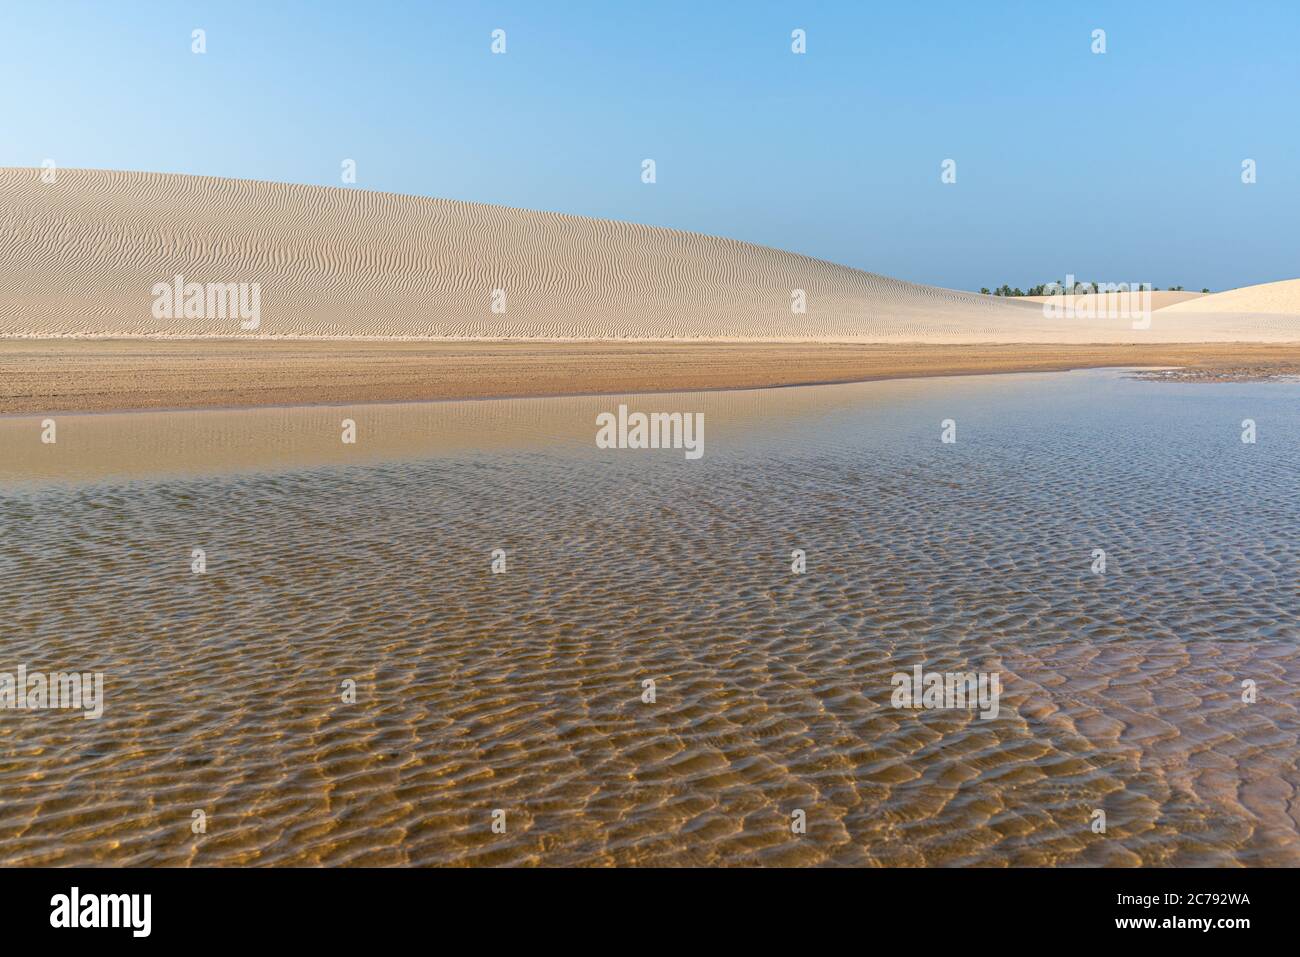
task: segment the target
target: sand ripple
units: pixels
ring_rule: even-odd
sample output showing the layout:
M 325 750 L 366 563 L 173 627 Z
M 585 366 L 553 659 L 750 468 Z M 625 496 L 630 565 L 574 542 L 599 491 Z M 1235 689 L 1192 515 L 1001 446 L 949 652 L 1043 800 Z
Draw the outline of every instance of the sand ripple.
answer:
M 723 427 L 703 460 L 522 445 L 363 464 L 23 488 L 0 495 L 0 617 L 6 624 L 1 666 L 80 667 L 108 673 L 106 717 L 0 714 L 0 856 L 6 863 L 235 864 L 1300 864 L 1300 615 L 1297 475 L 1300 429 L 1294 386 L 1166 386 L 1090 375 L 913 383 L 900 401 L 897 384 L 858 385 L 779 435 Z M 955 711 L 907 712 L 889 707 L 890 676 L 920 663 L 929 670 L 999 670 L 1006 688 L 997 721 Z M 1267 425 L 1268 444 L 1244 448 L 1230 428 L 1245 406 Z M 940 412 L 957 406 L 962 432 L 956 447 L 936 442 Z M 1104 578 L 1089 573 L 1089 550 L 1101 543 L 1111 558 Z M 809 575 L 789 573 L 790 548 L 808 550 Z M 189 549 L 207 548 L 209 574 L 190 574 Z M 489 573 L 489 552 L 508 548 L 508 573 Z M 190 834 L 192 810 L 208 811 L 208 834 Z M 807 811 L 808 834 L 790 834 L 790 813 Z M 343 680 L 357 681 L 358 703 L 340 701 Z M 1090 832 L 1093 810 L 1107 812 L 1108 833 Z M 507 833 L 492 834 L 490 813 L 506 810 Z M 1242 680 L 1256 681 L 1259 701 L 1242 703 Z M 640 701 L 645 678 L 658 682 L 655 704 Z
M 1131 320 L 1047 320 L 1040 305 L 915 284 L 778 250 L 717 237 L 596 219 L 362 190 L 140 172 L 60 170 L 55 183 L 43 183 L 38 169 L 0 169 L 0 337 L 249 337 L 502 339 L 755 339 L 884 342 L 1034 342 L 1038 343 L 1300 341 L 1300 297 L 1260 313 L 1236 300 L 1214 314 L 1215 295 L 1183 305 L 1201 310 L 1155 321 L 1151 329 L 1135 334 Z M 259 283 L 262 326 L 255 334 L 242 331 L 238 319 L 152 317 L 152 287 L 179 274 L 192 283 Z M 806 292 L 807 312 L 791 311 L 794 289 Z M 496 288 L 506 291 L 505 312 L 491 310 Z

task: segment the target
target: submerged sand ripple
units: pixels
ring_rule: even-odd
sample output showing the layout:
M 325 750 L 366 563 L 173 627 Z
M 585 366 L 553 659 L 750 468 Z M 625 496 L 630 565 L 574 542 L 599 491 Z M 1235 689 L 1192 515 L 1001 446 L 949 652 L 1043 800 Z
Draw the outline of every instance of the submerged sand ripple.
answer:
M 773 403 L 808 400 L 756 394 L 755 418 L 787 424 L 767 433 L 719 424 L 705 459 L 595 452 L 555 423 L 553 446 L 517 441 L 360 463 L 15 487 L 0 497 L 0 615 L 7 624 L 3 663 L 106 671 L 109 707 L 98 723 L 73 715 L 0 713 L 0 859 L 12 864 L 863 864 L 1294 865 L 1300 862 L 1298 496 L 1295 386 L 1167 386 L 1088 375 L 848 386 L 786 420 Z M 912 712 L 890 708 L 890 675 L 912 668 L 1000 671 L 1005 689 L 996 721 L 961 711 Z M 1269 441 L 1248 449 L 1233 431 L 1245 407 Z M 962 438 L 952 447 L 936 440 L 944 409 L 957 409 Z M 1089 573 L 1089 550 L 1100 542 L 1110 555 L 1105 577 Z M 209 573 L 189 573 L 189 548 L 207 548 Z M 809 574 L 789 573 L 791 547 L 809 551 Z M 509 572 L 489 574 L 489 551 L 508 548 Z M 208 834 L 189 833 L 194 808 L 208 811 Z M 807 811 L 808 834 L 791 835 L 790 813 Z M 339 700 L 344 679 L 357 681 L 357 705 Z M 507 811 L 508 833 L 491 833 L 494 808 Z M 640 701 L 644 678 L 658 682 L 654 705 Z M 1243 679 L 1257 683 L 1258 702 L 1242 703 Z M 1107 834 L 1090 831 L 1095 809 L 1107 813 Z M 500 422 L 518 429 L 518 407 Z

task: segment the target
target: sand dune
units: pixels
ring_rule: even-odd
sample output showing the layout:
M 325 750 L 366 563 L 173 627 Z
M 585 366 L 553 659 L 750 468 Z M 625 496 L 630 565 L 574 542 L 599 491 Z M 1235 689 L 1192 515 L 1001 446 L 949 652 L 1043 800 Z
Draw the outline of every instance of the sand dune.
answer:
M 1177 308 L 1171 310 L 1179 314 L 1189 315 L 1203 313 L 1212 313 L 1224 315 L 1261 316 L 1269 315 L 1294 317 L 1300 313 L 1300 278 L 1239 288 L 1205 296 L 1199 296 L 1177 304 Z
M 1158 310 L 1194 299 L 1204 297 L 1205 293 L 1186 291 L 1162 290 L 1154 290 L 1150 293 L 1152 310 Z M 1034 302 L 1039 304 L 1060 301 L 1050 296 L 1024 296 L 1017 297 L 1019 301 Z M 1120 300 L 1120 295 L 1113 293 L 1100 293 L 1108 297 L 1107 301 L 1108 305 L 1112 303 L 1118 304 Z M 1074 304 L 1076 301 L 1073 295 L 1069 295 L 1065 297 L 1066 304 Z
M 690 233 L 603 220 L 369 191 L 153 173 L 59 170 L 56 183 L 43 183 L 37 169 L 0 169 L 0 337 L 165 337 L 494 339 L 771 340 L 958 343 L 1269 342 L 1300 340 L 1300 309 L 1294 297 L 1238 290 L 1161 309 L 1149 329 L 1134 330 L 1130 319 L 1049 319 L 1036 304 L 914 284 L 766 247 Z M 259 284 L 260 328 L 245 332 L 237 318 L 157 318 L 152 310 L 155 286 L 180 274 L 187 282 Z M 794 289 L 806 291 L 807 312 L 798 314 L 790 306 Z M 505 312 L 492 311 L 494 290 L 505 290 Z

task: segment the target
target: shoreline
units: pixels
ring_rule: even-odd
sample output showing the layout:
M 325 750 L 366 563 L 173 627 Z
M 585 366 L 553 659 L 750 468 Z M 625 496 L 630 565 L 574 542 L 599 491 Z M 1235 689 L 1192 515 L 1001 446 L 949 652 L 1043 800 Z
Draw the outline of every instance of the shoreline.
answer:
M 1179 369 L 1178 381 L 1242 381 L 1300 374 L 1300 343 L 1097 344 L 900 344 L 625 341 L 586 342 L 326 340 L 4 339 L 0 341 L 0 415 L 218 409 L 735 390 L 835 384 L 892 379 L 1130 367 Z

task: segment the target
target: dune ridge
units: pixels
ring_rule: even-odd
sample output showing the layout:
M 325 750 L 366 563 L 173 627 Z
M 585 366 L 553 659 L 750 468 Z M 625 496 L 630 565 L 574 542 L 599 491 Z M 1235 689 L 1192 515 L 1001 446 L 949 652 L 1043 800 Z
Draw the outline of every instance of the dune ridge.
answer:
M 1196 296 L 1170 306 L 1171 314 L 1184 315 L 1203 313 L 1249 316 L 1294 316 L 1300 307 L 1300 278 L 1238 288 L 1206 296 Z
M 1134 330 L 1130 319 L 1048 319 L 1040 305 L 911 283 L 771 248 L 694 233 L 599 219 L 361 190 L 158 173 L 62 169 L 53 183 L 42 182 L 39 169 L 0 169 L 0 338 L 207 338 L 505 340 L 789 341 L 886 343 L 1300 342 L 1300 280 L 1258 297 L 1240 289 L 1160 309 L 1150 329 Z M 152 288 L 178 275 L 197 283 L 258 283 L 261 328 L 245 332 L 235 318 L 154 318 Z M 795 289 L 806 291 L 807 313 L 790 308 Z M 492 312 L 494 290 L 505 290 L 505 312 Z

